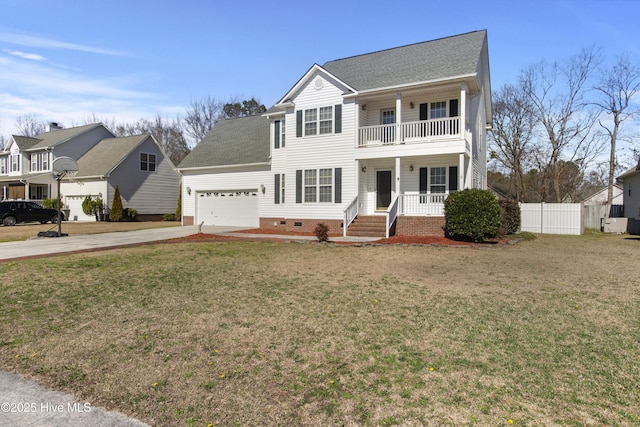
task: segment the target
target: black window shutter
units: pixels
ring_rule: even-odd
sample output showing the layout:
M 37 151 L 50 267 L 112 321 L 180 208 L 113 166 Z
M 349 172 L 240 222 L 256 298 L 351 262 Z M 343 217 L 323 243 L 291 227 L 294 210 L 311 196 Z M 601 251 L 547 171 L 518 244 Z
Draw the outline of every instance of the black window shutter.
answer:
M 456 166 L 450 166 L 449 169 L 449 190 L 450 192 L 457 191 L 458 189 L 458 167 Z
M 296 137 L 302 137 L 302 132 L 303 124 L 302 122 L 303 112 L 302 110 L 298 110 L 296 113 Z
M 422 193 L 426 193 L 428 192 L 427 179 L 428 168 L 424 167 L 425 168 L 420 168 L 419 173 L 419 192 Z
M 334 189 L 335 197 L 335 203 L 341 203 L 342 180 L 341 175 L 341 168 L 335 168 L 334 172 L 335 176 Z
M 302 170 L 296 170 L 296 203 L 302 203 Z
M 342 104 L 335 105 L 335 133 L 341 133 L 342 129 L 342 106 Z
M 274 148 L 276 149 L 280 148 L 280 126 L 281 122 L 279 120 L 274 122 Z
M 420 109 L 420 116 L 419 120 L 427 120 L 428 118 L 428 104 L 426 103 L 421 103 L 419 107 Z
M 275 174 L 274 177 L 274 204 L 280 204 L 280 174 Z
M 451 99 L 449 102 L 449 117 L 457 117 L 459 116 L 458 105 L 458 99 Z

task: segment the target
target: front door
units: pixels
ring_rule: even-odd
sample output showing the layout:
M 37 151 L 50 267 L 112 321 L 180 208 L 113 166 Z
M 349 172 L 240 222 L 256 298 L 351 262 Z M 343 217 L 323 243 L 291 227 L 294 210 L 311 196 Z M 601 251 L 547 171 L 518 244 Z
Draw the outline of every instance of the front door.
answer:
M 391 202 L 392 174 L 392 170 L 380 170 L 376 172 L 377 191 L 376 204 L 376 210 L 386 210 Z

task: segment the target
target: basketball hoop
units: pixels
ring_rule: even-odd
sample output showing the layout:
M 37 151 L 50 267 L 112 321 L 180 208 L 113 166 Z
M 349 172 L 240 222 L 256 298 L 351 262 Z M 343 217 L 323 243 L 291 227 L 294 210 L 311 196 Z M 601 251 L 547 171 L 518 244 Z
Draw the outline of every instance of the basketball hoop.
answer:
M 69 157 L 63 156 L 55 159 L 52 163 L 52 173 L 57 182 L 57 198 L 58 204 L 57 208 L 58 212 L 57 216 L 58 230 L 57 235 L 49 233 L 48 237 L 59 237 L 63 236 L 61 229 L 61 221 L 62 217 L 60 201 L 60 182 L 63 177 L 76 177 L 78 170 L 78 166 L 76 161 Z

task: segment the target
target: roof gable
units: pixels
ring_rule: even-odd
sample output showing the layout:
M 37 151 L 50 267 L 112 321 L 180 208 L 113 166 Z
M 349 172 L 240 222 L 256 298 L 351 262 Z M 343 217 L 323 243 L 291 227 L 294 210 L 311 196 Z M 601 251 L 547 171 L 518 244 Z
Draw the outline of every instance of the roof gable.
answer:
M 270 136 L 269 131 L 270 123 L 268 119 L 262 116 L 249 116 L 240 118 L 229 119 L 218 122 L 205 137 L 179 165 L 177 169 L 183 169 L 216 166 L 226 166 L 261 163 L 268 163 L 270 153 Z
M 18 147 L 20 151 L 23 151 L 31 148 L 43 140 L 37 138 L 24 136 L 12 135 L 13 140 Z M 9 149 L 9 146 L 6 148 Z
M 107 176 L 142 143 L 147 139 L 152 137 L 148 134 L 144 134 L 127 137 L 107 138 L 102 140 L 86 153 L 77 161 L 78 165 L 78 172 L 75 178 L 102 176 Z
M 482 50 L 486 48 L 486 30 L 482 30 L 463 34 L 385 50 L 327 62 L 322 66 L 325 70 L 359 91 L 378 89 L 405 85 L 413 83 L 434 81 L 477 74 L 480 64 Z
M 324 75 L 327 80 L 331 81 L 334 85 L 342 87 L 345 92 L 356 92 L 356 90 L 335 76 L 330 73 L 322 67 L 316 64 L 314 64 L 305 74 L 285 95 L 276 105 L 282 104 L 291 100 L 292 99 L 319 74 Z

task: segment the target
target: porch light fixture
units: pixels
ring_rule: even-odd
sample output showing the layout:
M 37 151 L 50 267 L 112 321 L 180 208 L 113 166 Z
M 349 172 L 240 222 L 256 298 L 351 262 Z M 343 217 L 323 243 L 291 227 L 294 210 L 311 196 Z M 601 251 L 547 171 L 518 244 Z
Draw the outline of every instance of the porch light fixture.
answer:
M 361 108 L 363 111 L 366 111 L 366 106 L 367 108 L 366 104 L 363 104 Z
M 189 196 L 190 195 L 191 195 L 192 190 L 191 189 L 188 185 L 186 188 L 186 190 Z
M 414 168 L 413 165 L 410 165 L 409 169 L 411 173 L 412 171 L 413 173 Z
M 414 109 L 414 103 L 412 100 L 409 104 L 410 108 L 413 109 Z
M 260 188 L 261 191 L 264 195 L 266 190 L 266 189 L 263 183 L 262 185 L 261 183 Z
M 366 173 L 366 166 L 362 166 L 361 171 L 364 173 Z

